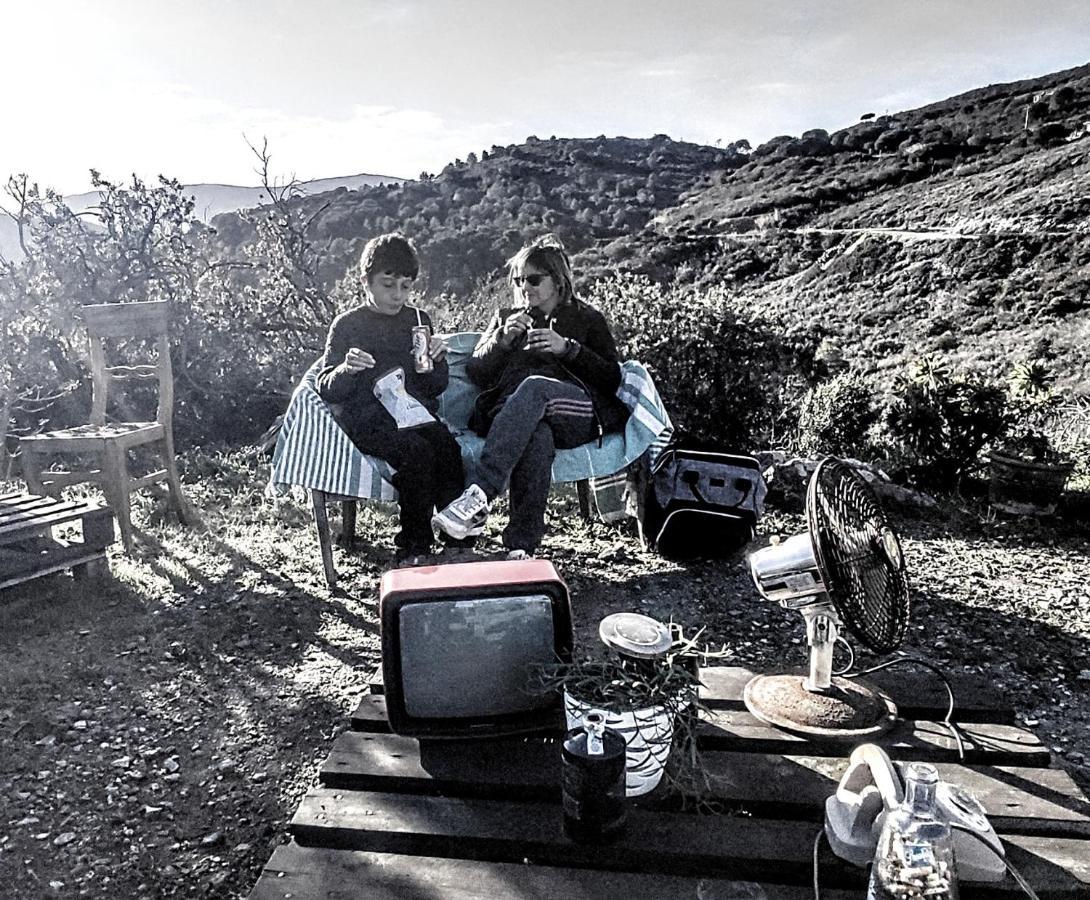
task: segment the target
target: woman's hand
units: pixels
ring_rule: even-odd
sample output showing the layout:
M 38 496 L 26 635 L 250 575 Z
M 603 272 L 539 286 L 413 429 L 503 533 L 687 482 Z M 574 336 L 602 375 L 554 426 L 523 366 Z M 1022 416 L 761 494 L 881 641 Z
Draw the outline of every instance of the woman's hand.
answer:
M 350 374 L 355 374 L 375 366 L 375 359 L 371 354 L 358 348 L 349 348 L 341 365 L 344 370 Z
M 521 335 L 525 334 L 532 326 L 532 320 L 527 310 L 519 310 L 509 315 L 504 321 L 502 333 L 502 341 L 505 347 L 512 347 Z
M 524 349 L 553 354 L 560 355 L 565 351 L 567 344 L 566 338 L 549 328 L 531 328 L 527 333 L 527 342 Z
M 432 335 L 429 347 L 429 355 L 433 360 L 438 361 L 442 359 L 447 355 L 449 348 L 447 341 L 442 337 L 438 335 Z

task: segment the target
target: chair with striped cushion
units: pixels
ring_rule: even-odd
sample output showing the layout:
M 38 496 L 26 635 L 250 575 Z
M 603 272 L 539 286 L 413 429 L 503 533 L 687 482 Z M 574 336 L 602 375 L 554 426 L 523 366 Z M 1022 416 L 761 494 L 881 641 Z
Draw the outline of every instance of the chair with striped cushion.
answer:
M 285 494 L 294 484 L 307 488 L 310 492 L 327 583 L 333 588 L 336 580 L 326 506 L 329 501 L 343 501 L 343 542 L 351 547 L 355 529 L 356 499 L 394 500 L 398 495 L 389 480 L 394 470 L 383 460 L 362 454 L 335 421 L 333 409 L 317 394 L 316 383 L 320 360 L 307 371 L 292 396 L 277 439 L 269 487 L 272 494 Z M 622 382 L 617 394 L 632 412 L 623 432 L 606 434 L 601 441 L 557 451 L 552 468 L 553 483 L 579 483 L 583 511 L 589 508 L 587 481 L 616 475 L 647 452 L 665 446 L 672 432 L 671 422 L 649 373 L 639 362 L 629 361 L 622 364 Z M 462 332 L 446 336 L 448 342 L 449 384 L 440 399 L 440 416 L 454 434 L 460 446 L 467 474 L 473 472 L 485 442 L 467 427 L 478 389 L 465 370 L 480 335 L 475 332 Z

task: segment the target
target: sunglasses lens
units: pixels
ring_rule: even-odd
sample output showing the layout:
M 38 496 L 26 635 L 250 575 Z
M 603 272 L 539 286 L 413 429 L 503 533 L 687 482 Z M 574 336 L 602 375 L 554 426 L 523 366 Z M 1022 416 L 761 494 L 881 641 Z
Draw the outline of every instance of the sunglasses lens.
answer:
M 533 287 L 539 286 L 545 279 L 549 277 L 547 274 L 542 274 L 536 273 L 534 274 L 517 277 L 513 279 L 516 285 L 527 284 Z

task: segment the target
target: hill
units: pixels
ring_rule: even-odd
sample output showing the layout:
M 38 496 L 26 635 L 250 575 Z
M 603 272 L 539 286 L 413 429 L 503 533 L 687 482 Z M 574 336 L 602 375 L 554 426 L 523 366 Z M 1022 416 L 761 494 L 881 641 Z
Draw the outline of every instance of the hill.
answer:
M 1090 165 L 1090 65 L 1024 81 L 983 87 L 918 109 L 876 117 L 865 114 L 859 123 L 831 134 L 820 128 L 775 138 L 751 150 L 743 139 L 721 148 L 654 138 L 529 139 L 452 162 L 438 174 L 400 185 L 345 190 L 300 199 L 301 212 L 314 218 L 311 237 L 328 248 L 319 274 L 328 286 L 342 276 L 368 237 L 386 230 L 402 229 L 420 245 L 430 280 L 424 290 L 464 299 L 490 292 L 506 258 L 528 238 L 547 230 L 558 232 L 576 256 L 577 273 L 585 281 L 619 270 L 643 273 L 658 281 L 729 286 L 738 306 L 762 317 L 809 325 L 850 362 L 871 370 L 899 369 L 923 354 L 935 354 L 957 369 L 1002 374 L 1017 358 L 1051 356 L 1061 385 L 1086 391 L 1090 380 Z M 228 214 L 214 220 L 223 252 L 235 254 L 254 237 L 253 224 Z M 477 304 L 459 326 L 472 326 Z
M 1019 357 L 1050 356 L 1062 386 L 1090 391 L 1090 74 L 1086 66 L 1027 81 L 978 89 L 916 110 L 865 121 L 831 135 L 817 128 L 798 137 L 782 135 L 753 150 L 743 165 L 711 175 L 676 206 L 658 215 L 645 230 L 583 255 L 582 268 L 593 275 L 620 268 L 698 284 L 726 283 L 734 289 L 738 305 L 758 315 L 808 320 L 849 360 L 868 370 L 897 369 L 924 354 L 934 354 L 958 369 L 1002 375 Z
M 211 183 L 197 183 L 184 186 L 184 193 L 194 199 L 194 216 L 207 223 L 215 216 L 228 212 L 256 207 L 268 202 L 265 188 L 258 186 L 242 186 Z M 299 189 L 305 196 L 340 189 L 355 190 L 361 187 L 384 184 L 399 184 L 406 180 L 390 176 L 366 174 L 317 179 L 301 183 Z M 22 254 L 18 246 L 14 223 L 7 217 L 0 216 L 0 254 L 8 259 L 21 258 Z M 63 199 L 74 212 L 81 212 L 97 204 L 101 196 L 98 190 L 65 196 Z
M 642 230 L 655 215 L 672 207 L 708 173 L 744 161 L 736 151 L 674 141 L 664 134 L 649 138 L 528 139 L 523 145 L 495 146 L 481 154 L 454 161 L 437 174 L 399 185 L 343 190 L 298 200 L 301 219 L 314 219 L 308 237 L 327 249 L 320 273 L 327 286 L 342 276 L 369 236 L 399 229 L 415 239 L 425 260 L 429 292 L 468 296 L 497 274 L 502 263 L 529 237 L 549 230 L 558 233 L 573 252 Z M 255 236 L 255 223 L 230 213 L 213 219 L 223 253 L 238 255 Z

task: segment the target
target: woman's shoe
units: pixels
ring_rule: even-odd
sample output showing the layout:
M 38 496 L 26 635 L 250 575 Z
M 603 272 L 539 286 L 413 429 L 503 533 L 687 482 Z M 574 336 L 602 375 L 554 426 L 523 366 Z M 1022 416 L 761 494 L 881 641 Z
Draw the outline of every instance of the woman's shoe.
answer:
M 483 490 L 477 484 L 471 484 L 462 494 L 433 516 L 431 521 L 433 529 L 441 531 L 458 540 L 479 535 L 483 532 L 490 506 L 488 499 Z

